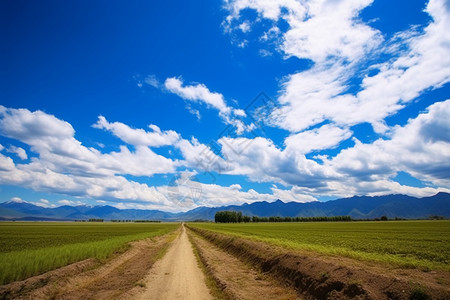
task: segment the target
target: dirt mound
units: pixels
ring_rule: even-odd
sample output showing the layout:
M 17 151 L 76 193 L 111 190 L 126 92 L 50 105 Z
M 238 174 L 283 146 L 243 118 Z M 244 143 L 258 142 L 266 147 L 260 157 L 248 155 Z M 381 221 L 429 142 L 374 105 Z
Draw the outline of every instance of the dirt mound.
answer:
M 214 282 L 217 290 L 216 298 L 221 299 L 242 299 L 279 300 L 300 300 L 304 298 L 292 287 L 281 284 L 269 276 L 252 267 L 208 241 L 196 234 L 190 232 L 189 236 L 206 271 Z
M 431 274 L 422 272 L 418 270 L 384 270 L 379 266 L 373 266 L 345 258 L 327 257 L 312 253 L 304 254 L 287 250 L 264 243 L 212 232 L 196 228 L 188 227 L 224 250 L 240 259 L 253 265 L 282 282 L 294 287 L 307 298 L 316 299 L 444 299 L 450 299 L 449 273 Z

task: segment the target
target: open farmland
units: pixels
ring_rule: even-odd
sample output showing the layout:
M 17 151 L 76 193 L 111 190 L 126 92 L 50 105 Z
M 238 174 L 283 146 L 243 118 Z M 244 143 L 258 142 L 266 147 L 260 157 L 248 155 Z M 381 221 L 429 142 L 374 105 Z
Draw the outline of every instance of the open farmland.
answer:
M 19 280 L 79 261 L 89 258 L 105 259 L 115 252 L 125 250 L 129 242 L 152 237 L 160 236 L 175 230 L 180 224 L 159 223 L 57 223 L 12 222 L 10 223 L 0 223 L 0 284 L 4 284 L 12 281 Z
M 395 222 L 356 222 L 334 223 L 270 223 L 248 224 L 190 224 L 189 226 L 248 239 L 265 242 L 295 250 L 307 250 L 329 255 L 344 256 L 361 260 L 386 263 L 400 267 L 415 268 L 426 270 L 435 270 L 450 271 L 450 221 L 397 221 Z

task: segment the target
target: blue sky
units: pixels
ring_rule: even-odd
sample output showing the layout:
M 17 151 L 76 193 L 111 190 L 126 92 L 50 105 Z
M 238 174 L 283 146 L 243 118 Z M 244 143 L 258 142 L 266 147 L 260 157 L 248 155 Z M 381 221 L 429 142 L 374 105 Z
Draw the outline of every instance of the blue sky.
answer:
M 441 0 L 423 1 L 348 0 L 310 1 L 281 0 L 267 1 L 248 0 L 170 1 L 1 1 L 0 6 L 0 201 L 20 200 L 44 206 L 109 204 L 121 208 L 142 208 L 183 211 L 200 206 L 216 206 L 258 201 L 320 201 L 356 195 L 406 194 L 420 197 L 450 190 L 450 14 L 450 2 Z

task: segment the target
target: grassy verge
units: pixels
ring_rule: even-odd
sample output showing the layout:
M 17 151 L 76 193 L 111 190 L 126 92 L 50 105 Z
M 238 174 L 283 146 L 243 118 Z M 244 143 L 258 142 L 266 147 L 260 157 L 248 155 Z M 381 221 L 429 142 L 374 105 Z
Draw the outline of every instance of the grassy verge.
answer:
M 0 253 L 0 284 L 5 284 L 14 281 L 20 280 L 52 270 L 75 262 L 90 258 L 105 260 L 113 254 L 118 252 L 122 252 L 126 250 L 129 242 L 166 234 L 176 229 L 178 225 L 174 224 L 167 224 L 167 226 L 154 228 L 154 231 L 150 226 L 146 232 L 132 234 L 133 229 L 131 226 L 128 235 L 106 237 L 104 235 L 102 240 L 68 244 L 57 246 Z

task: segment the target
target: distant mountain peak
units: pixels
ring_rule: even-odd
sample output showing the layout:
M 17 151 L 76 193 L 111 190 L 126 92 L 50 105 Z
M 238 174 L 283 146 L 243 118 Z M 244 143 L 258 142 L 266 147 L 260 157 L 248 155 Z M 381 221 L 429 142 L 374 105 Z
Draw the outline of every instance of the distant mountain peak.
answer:
M 14 203 L 29 203 L 27 202 L 26 201 L 21 199 L 22 198 L 14 197 L 12 199 L 4 203 L 9 203 L 7 204 Z
M 225 210 L 242 211 L 243 215 L 264 217 L 273 216 L 287 217 L 340 216 L 348 215 L 357 219 L 369 219 L 378 218 L 384 215 L 389 218 L 426 219 L 433 215 L 443 216 L 450 219 L 450 193 L 441 192 L 433 196 L 420 198 L 403 195 L 365 196 L 357 196 L 322 202 L 318 201 L 302 203 L 298 202 L 284 202 L 278 199 L 274 202 L 261 201 L 236 205 L 217 207 L 198 207 L 186 212 L 173 213 L 156 210 L 122 209 L 107 205 L 94 207 L 85 205 L 73 206 L 63 206 L 52 208 L 44 208 L 15 197 L 8 202 L 0 203 L 0 218 L 23 220 L 75 220 L 95 218 L 101 218 L 107 220 L 142 220 L 185 221 L 201 219 L 206 220 L 214 220 L 214 216 L 217 211 Z

